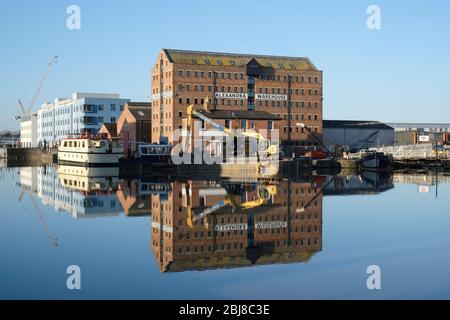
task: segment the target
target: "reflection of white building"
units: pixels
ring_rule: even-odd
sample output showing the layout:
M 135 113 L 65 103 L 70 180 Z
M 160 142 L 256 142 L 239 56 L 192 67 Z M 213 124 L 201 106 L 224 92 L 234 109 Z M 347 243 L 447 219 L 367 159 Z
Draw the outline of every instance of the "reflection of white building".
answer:
M 75 186 L 71 188 L 65 185 L 65 181 L 59 176 L 56 167 L 34 167 L 32 168 L 20 168 L 20 184 L 23 190 L 36 194 L 44 205 L 51 206 L 57 211 L 64 211 L 68 212 L 75 218 L 107 216 L 116 216 L 123 210 L 116 196 L 115 192 L 104 192 L 96 189 L 94 193 L 87 190 L 82 190 Z M 117 177 L 102 177 L 107 181 L 107 185 L 103 185 L 108 190 L 113 190 L 117 185 Z M 65 175 L 66 183 L 70 178 L 72 181 L 80 181 L 80 177 Z M 81 177 L 81 180 L 88 181 L 86 177 Z
M 23 191 L 25 191 L 33 193 L 37 193 L 38 187 L 38 179 L 37 175 L 36 168 L 31 168 L 28 167 L 24 168 L 20 168 L 19 174 L 20 184 L 21 187 Z

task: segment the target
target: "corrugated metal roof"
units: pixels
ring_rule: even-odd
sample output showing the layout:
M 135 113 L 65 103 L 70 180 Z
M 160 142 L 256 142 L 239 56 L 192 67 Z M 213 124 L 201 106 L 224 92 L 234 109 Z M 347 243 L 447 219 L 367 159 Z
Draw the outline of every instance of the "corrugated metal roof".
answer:
M 280 70 L 319 71 L 307 57 L 297 57 L 279 56 L 261 55 L 247 54 L 225 53 L 200 51 L 196 51 L 172 49 L 163 49 L 170 61 L 173 62 L 182 64 L 203 65 L 223 66 L 232 67 L 243 66 L 253 59 L 254 59 L 262 66 Z
M 382 129 L 393 130 L 393 128 L 385 124 L 378 121 L 353 120 L 323 120 L 323 128 L 335 128 L 358 129 Z

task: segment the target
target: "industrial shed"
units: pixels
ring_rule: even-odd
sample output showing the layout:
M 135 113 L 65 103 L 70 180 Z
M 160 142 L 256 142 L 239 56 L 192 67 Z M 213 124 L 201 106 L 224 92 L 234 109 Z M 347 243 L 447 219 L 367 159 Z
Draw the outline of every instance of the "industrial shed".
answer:
M 337 145 L 346 146 L 351 150 L 358 150 L 372 147 L 389 146 L 394 144 L 394 129 L 387 125 L 378 121 L 338 120 L 323 120 L 323 142 L 328 148 L 332 148 Z

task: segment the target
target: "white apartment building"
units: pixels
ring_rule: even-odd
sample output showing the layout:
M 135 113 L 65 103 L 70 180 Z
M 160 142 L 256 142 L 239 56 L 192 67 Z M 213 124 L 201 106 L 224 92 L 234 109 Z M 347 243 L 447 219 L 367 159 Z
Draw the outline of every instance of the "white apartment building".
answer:
M 51 144 L 65 137 L 70 134 L 76 134 L 84 132 L 96 134 L 103 123 L 115 123 L 123 110 L 126 103 L 130 101 L 129 99 L 121 99 L 119 94 L 81 93 L 74 93 L 71 98 L 57 98 L 51 103 L 47 103 L 43 104 L 37 114 L 37 144 L 41 145 L 45 143 Z
M 20 128 L 20 143 L 21 147 L 26 148 L 32 148 L 37 147 L 38 143 L 38 138 L 37 129 L 38 125 L 37 120 L 37 113 L 32 113 L 30 114 L 24 115 L 21 117 Z

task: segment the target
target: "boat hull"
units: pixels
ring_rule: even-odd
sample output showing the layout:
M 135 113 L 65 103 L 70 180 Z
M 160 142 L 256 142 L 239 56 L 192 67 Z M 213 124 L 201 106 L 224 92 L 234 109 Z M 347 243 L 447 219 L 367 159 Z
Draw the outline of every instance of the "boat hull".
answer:
M 123 153 L 88 153 L 60 151 L 58 154 L 58 163 L 64 164 L 68 164 L 90 166 L 117 166 L 119 163 L 119 159 L 123 157 Z
M 362 169 L 366 171 L 381 172 L 388 172 L 392 170 L 392 161 L 389 156 L 377 154 L 371 154 L 362 159 L 362 164 L 361 162 Z

